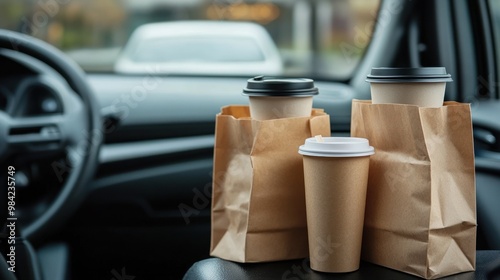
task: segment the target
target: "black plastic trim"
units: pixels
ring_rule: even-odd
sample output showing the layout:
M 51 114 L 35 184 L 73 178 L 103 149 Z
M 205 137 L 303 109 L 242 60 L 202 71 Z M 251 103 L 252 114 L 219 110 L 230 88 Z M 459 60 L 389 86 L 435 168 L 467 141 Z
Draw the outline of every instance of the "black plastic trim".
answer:
M 473 37 L 471 25 L 472 25 L 471 16 L 469 8 L 469 4 L 465 1 L 450 1 L 451 11 L 453 21 L 456 57 L 455 55 L 456 63 L 456 95 L 456 101 L 469 101 L 473 98 L 476 87 L 477 73 L 477 60 L 475 55 L 476 51 L 474 43 L 475 38 Z
M 498 89 L 494 86 L 496 85 L 495 81 L 497 77 L 496 60 L 494 45 L 494 39 L 491 18 L 489 13 L 487 0 L 474 0 L 468 2 L 470 3 L 469 7 L 472 19 L 471 21 L 474 35 L 475 35 L 476 50 L 475 54 L 477 58 L 476 61 L 478 69 L 478 81 L 479 83 L 477 93 L 479 98 L 490 97 L 499 98 Z
M 175 153 L 206 149 L 213 149 L 214 141 L 214 135 L 208 135 L 206 136 L 198 136 L 179 138 L 137 142 L 113 144 L 104 145 L 101 149 L 99 159 L 100 163 L 102 164 L 153 156 L 166 155 Z

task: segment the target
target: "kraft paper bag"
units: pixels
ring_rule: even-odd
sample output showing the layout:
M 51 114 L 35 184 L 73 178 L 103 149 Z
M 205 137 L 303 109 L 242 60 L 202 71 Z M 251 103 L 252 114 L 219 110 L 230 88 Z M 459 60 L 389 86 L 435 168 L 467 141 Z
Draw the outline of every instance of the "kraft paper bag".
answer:
M 470 105 L 453 102 L 445 102 L 442 108 L 427 108 L 410 105 L 392 104 L 372 104 L 368 101 L 354 100 L 352 106 L 351 136 L 368 138 L 377 151 L 371 158 L 368 186 L 363 240 L 362 259 L 367 261 L 428 279 L 433 279 L 457 273 L 475 270 L 476 240 L 476 210 L 473 138 Z
M 251 120 L 248 106 L 230 106 L 222 108 L 222 113 L 217 115 L 216 122 L 211 228 L 211 255 L 236 262 L 259 262 L 285 260 L 308 257 L 308 245 L 302 156 L 298 152 L 299 146 L 303 144 L 305 139 L 316 135 L 329 136 L 331 131 L 329 117 L 322 109 L 313 109 L 311 117 L 288 118 L 262 121 Z

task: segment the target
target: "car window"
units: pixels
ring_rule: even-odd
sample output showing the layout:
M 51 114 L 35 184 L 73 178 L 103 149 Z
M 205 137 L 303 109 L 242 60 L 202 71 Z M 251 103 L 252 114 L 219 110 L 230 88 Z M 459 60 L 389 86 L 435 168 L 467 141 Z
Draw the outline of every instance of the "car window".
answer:
M 273 69 L 279 69 L 283 75 L 321 77 L 336 80 L 348 79 L 358 64 L 371 40 L 373 30 L 376 25 L 379 1 L 351 0 L 327 1 L 317 1 L 299 0 L 295 1 L 273 0 L 266 1 L 194 0 L 177 0 L 167 1 L 155 0 L 143 1 L 121 0 L 55 0 L 43 1 L 21 0 L 9 0 L 0 2 L 0 27 L 32 35 L 50 43 L 64 51 L 87 71 L 116 71 L 115 64 L 134 31 L 140 26 L 151 23 L 202 20 L 207 21 L 240 22 L 250 22 L 263 27 L 270 36 L 279 53 L 280 59 L 273 62 L 281 64 Z M 241 36 L 237 38 L 192 38 L 183 40 L 166 38 L 157 40 L 154 44 L 141 44 L 132 58 L 143 62 L 176 61 L 184 60 L 193 61 L 257 61 L 265 59 L 263 46 L 249 41 L 250 39 Z M 238 74 L 237 67 L 230 74 Z

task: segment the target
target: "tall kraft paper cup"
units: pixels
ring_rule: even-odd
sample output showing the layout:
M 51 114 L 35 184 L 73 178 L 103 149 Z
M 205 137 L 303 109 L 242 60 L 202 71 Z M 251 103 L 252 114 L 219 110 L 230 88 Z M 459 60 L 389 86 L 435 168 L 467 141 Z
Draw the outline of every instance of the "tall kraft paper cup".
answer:
M 312 269 L 321 272 L 349 272 L 357 270 L 360 264 L 360 259 L 365 207 L 370 155 L 374 154 L 374 149 L 369 144 L 368 140 L 363 138 L 343 137 L 329 137 L 321 139 L 325 142 L 320 142 L 315 138 L 310 138 L 306 140 L 304 145 L 299 148 L 299 153 L 303 155 L 307 220 L 309 244 L 310 264 Z
M 443 67 L 404 68 L 386 68 L 384 67 L 378 68 L 373 67 L 371 72 L 367 77 L 366 81 L 370 82 L 371 90 L 372 104 L 383 104 L 387 103 L 406 104 L 416 105 L 422 107 L 440 107 L 443 105 L 446 86 L 446 82 L 452 82 L 451 75 L 446 73 L 446 69 Z
M 257 76 L 247 81 L 247 87 L 243 90 L 243 94 L 249 96 L 250 115 L 252 119 L 259 120 L 265 120 L 294 117 L 306 117 L 311 115 L 313 96 L 318 94 L 318 90 L 314 85 L 314 80 L 303 78 L 275 78 L 271 77 Z

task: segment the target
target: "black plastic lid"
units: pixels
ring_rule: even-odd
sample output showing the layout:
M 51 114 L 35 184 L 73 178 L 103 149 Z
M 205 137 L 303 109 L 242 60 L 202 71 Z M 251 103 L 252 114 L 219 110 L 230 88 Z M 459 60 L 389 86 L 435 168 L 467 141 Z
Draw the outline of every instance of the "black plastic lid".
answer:
M 445 67 L 433 67 L 411 68 L 399 68 L 377 67 L 373 67 L 370 74 L 367 77 L 366 81 L 373 83 L 389 83 L 420 82 L 449 82 L 453 81 L 450 74 L 446 73 Z
M 243 94 L 249 96 L 312 96 L 318 94 L 318 89 L 314 86 L 314 82 L 312 79 L 302 78 L 279 78 L 271 77 L 257 76 L 247 81 L 247 87 L 243 89 Z

